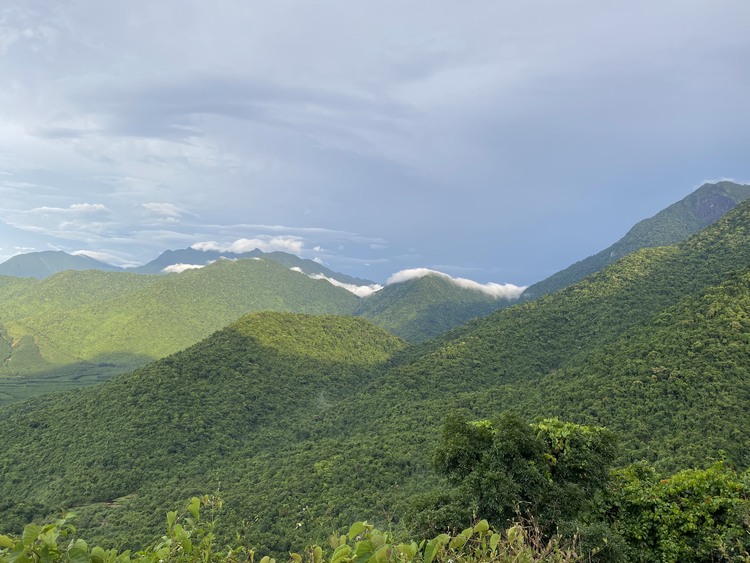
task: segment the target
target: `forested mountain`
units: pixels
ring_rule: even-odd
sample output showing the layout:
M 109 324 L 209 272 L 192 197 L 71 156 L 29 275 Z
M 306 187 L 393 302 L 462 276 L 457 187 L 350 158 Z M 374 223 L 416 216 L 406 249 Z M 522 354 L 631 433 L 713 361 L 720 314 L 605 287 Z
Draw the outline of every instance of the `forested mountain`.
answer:
M 355 314 L 370 320 L 374 323 L 411 342 L 422 342 L 456 327 L 474 318 L 486 315 L 498 309 L 508 306 L 514 302 L 508 299 L 498 298 L 483 292 L 460 287 L 445 277 L 436 275 L 428 275 L 388 285 L 381 290 L 361 300 Z
M 727 181 L 705 184 L 682 200 L 671 205 L 653 216 L 638 223 L 621 239 L 614 244 L 598 253 L 578 262 L 540 282 L 532 285 L 524 292 L 523 299 L 537 298 L 571 285 L 600 270 L 626 255 L 643 248 L 676 244 L 712 224 L 740 202 L 750 198 L 750 185 L 743 185 Z
M 121 271 L 121 268 L 101 262 L 85 255 L 73 255 L 60 251 L 43 251 L 17 255 L 0 264 L 0 275 L 43 279 L 56 273 L 68 270 L 88 270 Z
M 271 260 L 248 259 L 236 261 L 222 260 L 204 268 L 184 272 L 178 275 L 156 276 L 93 271 L 60 273 L 44 280 L 0 278 L 0 297 L 4 304 L 0 316 L 0 352 L 3 356 L 0 371 L 0 404 L 43 390 L 100 380 L 185 348 L 248 312 L 266 310 L 320 313 L 352 314 L 358 303 L 358 297 L 323 280 L 313 280 Z
M 543 298 L 502 310 L 420 345 L 404 348 L 402 342 L 360 320 L 265 314 L 252 316 L 185 351 L 102 385 L 69 394 L 43 397 L 5 408 L 0 425 L 5 447 L 0 453 L 0 530 L 66 506 L 76 506 L 80 527 L 96 539 L 142 542 L 161 517 L 159 511 L 195 494 L 220 487 L 228 508 L 220 534 L 242 533 L 250 543 L 282 552 L 340 526 L 363 519 L 399 522 L 410 510 L 412 496 L 441 483 L 431 463 L 446 415 L 459 412 L 471 420 L 493 418 L 510 409 L 527 417 L 560 415 L 577 422 L 602 424 L 621 436 L 617 465 L 645 458 L 665 472 L 688 466 L 703 467 L 720 458 L 741 469 L 750 465 L 750 431 L 748 338 L 750 334 L 750 202 L 744 202 L 707 229 L 676 246 L 639 250 L 578 284 Z M 641 468 L 627 479 L 649 479 Z

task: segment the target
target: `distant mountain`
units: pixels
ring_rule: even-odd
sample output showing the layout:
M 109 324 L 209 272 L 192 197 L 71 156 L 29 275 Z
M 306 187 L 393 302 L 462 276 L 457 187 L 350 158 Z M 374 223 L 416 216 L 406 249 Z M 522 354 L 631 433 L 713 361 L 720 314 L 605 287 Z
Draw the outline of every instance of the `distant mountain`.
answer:
M 121 268 L 108 264 L 99 261 L 84 255 L 72 255 L 62 251 L 43 251 L 17 255 L 0 264 L 0 275 L 43 279 L 56 273 L 68 270 L 86 270 L 121 271 Z
M 262 257 L 291 268 L 298 268 L 308 275 L 321 275 L 330 279 L 334 279 L 342 283 L 360 286 L 371 285 L 375 282 L 352 277 L 329 269 L 312 260 L 304 259 L 292 254 L 278 251 L 265 253 L 258 249 L 243 253 L 224 252 L 212 250 L 200 250 L 192 248 L 177 250 L 168 250 L 147 264 L 127 270 L 135 273 L 148 274 L 158 274 L 183 270 L 187 266 L 203 267 L 219 260 L 233 260 Z
M 494 297 L 482 291 L 461 287 L 446 277 L 438 275 L 426 275 L 402 282 L 389 284 L 381 290 L 362 299 L 355 314 L 370 320 L 374 323 L 411 342 L 421 342 L 454 328 L 474 318 L 482 316 L 509 305 L 515 301 Z
M 604 250 L 572 265 L 542 281 L 532 285 L 524 292 L 522 299 L 536 298 L 571 285 L 600 270 L 624 256 L 642 248 L 661 246 L 675 244 L 684 240 L 715 222 L 740 202 L 750 198 L 750 185 L 742 185 L 727 181 L 705 184 L 682 200 L 671 205 L 655 215 L 636 224 L 623 238 Z
M 176 250 L 167 250 L 153 260 L 141 266 L 130 269 L 128 270 L 135 273 L 148 274 L 158 274 L 165 273 L 165 270 L 171 266 L 185 265 L 198 266 L 205 266 L 221 259 L 240 259 L 257 257 L 263 254 L 260 250 L 255 250 L 245 253 L 237 254 L 237 253 L 213 251 L 204 251 L 191 248 Z

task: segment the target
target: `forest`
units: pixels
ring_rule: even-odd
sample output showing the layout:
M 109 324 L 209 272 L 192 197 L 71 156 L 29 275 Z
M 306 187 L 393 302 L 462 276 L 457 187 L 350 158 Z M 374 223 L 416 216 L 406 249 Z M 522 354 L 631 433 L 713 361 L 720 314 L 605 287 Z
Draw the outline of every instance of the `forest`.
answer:
M 0 423 L 0 562 L 40 561 L 215 560 L 290 559 L 296 561 L 747 561 L 750 544 L 750 408 L 750 202 L 744 202 L 706 229 L 675 245 L 637 250 L 570 287 L 481 317 L 428 340 L 411 344 L 360 317 L 256 311 L 185 349 L 103 383 L 72 392 L 40 396 L 3 407 Z M 61 518 L 61 509 L 75 512 L 75 518 Z

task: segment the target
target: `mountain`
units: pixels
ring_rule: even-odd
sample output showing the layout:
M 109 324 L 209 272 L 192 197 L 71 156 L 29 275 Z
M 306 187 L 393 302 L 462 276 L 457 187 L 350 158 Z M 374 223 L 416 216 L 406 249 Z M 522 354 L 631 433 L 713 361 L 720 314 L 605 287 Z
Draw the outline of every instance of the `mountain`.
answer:
M 131 269 L 133 273 L 150 274 L 159 274 L 168 272 L 171 266 L 173 271 L 185 269 L 179 267 L 190 266 L 203 267 L 219 260 L 235 260 L 260 257 L 276 262 L 289 268 L 299 268 L 304 273 L 311 276 L 316 275 L 336 280 L 342 283 L 363 286 L 374 285 L 372 281 L 352 277 L 329 269 L 312 260 L 304 259 L 292 254 L 278 251 L 266 253 L 258 249 L 243 253 L 238 253 L 210 250 L 200 250 L 192 248 L 177 250 L 167 250 L 155 259 L 145 265 Z
M 43 279 L 56 273 L 68 270 L 87 270 L 118 271 L 122 269 L 99 261 L 84 255 L 73 255 L 60 251 L 43 251 L 17 255 L 0 264 L 0 275 Z
M 0 350 L 5 350 L 0 377 L 0 401 L 8 402 L 18 395 L 26 396 L 38 389 L 95 382 L 185 348 L 247 313 L 260 310 L 352 314 L 358 303 L 358 297 L 323 280 L 314 280 L 268 259 L 246 259 L 234 261 L 222 260 L 201 269 L 186 271 L 178 275 L 150 276 L 118 272 L 63 272 L 40 281 L 0 277 L 0 293 L 4 306 L 0 316 Z
M 386 329 L 410 342 L 421 342 L 454 328 L 474 318 L 486 315 L 500 308 L 509 306 L 513 301 L 496 297 L 479 290 L 463 288 L 444 276 L 436 275 L 426 275 L 402 282 L 389 284 L 379 291 L 362 299 L 355 313 Z
M 220 487 L 228 508 L 222 518 L 221 538 L 241 533 L 249 543 L 282 553 L 361 519 L 399 523 L 414 493 L 430 490 L 438 481 L 431 462 L 446 414 L 459 412 L 472 420 L 491 418 L 508 409 L 528 417 L 561 415 L 581 423 L 606 425 L 622 436 L 621 465 L 646 457 L 662 470 L 706 465 L 719 458 L 736 467 L 750 467 L 750 339 L 750 202 L 743 202 L 706 230 L 675 246 L 640 249 L 572 287 L 480 318 L 427 342 L 409 347 L 361 319 L 316 318 L 272 313 L 251 316 L 180 353 L 104 384 L 69 394 L 49 395 L 4 408 L 0 423 L 0 530 L 55 512 L 62 506 L 74 506 L 80 518 L 76 525 L 95 541 L 145 542 L 166 508 L 176 506 L 185 498 Z
M 716 221 L 739 203 L 750 198 L 750 185 L 743 185 L 727 181 L 715 183 L 707 183 L 682 200 L 673 204 L 655 215 L 636 224 L 623 238 L 604 250 L 572 265 L 542 281 L 532 285 L 524 292 L 523 299 L 536 298 L 571 285 L 600 270 L 624 256 L 642 248 L 661 246 L 675 244 L 698 232 Z
M 159 274 L 164 273 L 167 268 L 181 265 L 198 266 L 202 267 L 210 264 L 218 260 L 225 259 L 233 260 L 258 257 L 264 254 L 258 249 L 245 253 L 236 253 L 207 250 L 205 251 L 191 248 L 176 250 L 167 250 L 153 260 L 141 266 L 133 268 L 129 271 L 142 274 Z

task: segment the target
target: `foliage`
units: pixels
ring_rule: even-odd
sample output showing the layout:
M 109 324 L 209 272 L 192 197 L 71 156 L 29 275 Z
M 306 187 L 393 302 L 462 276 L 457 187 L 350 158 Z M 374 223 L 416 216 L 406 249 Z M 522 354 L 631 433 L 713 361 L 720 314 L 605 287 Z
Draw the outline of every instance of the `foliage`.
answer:
M 627 541 L 629 561 L 695 562 L 714 561 L 748 561 L 750 546 L 750 474 L 741 475 L 719 463 L 704 470 L 684 470 L 668 478 L 661 477 L 648 463 L 643 462 L 615 472 L 607 500 L 607 516 L 613 527 Z
M 217 515 L 223 504 L 217 496 L 192 497 L 183 513 L 167 512 L 167 532 L 156 544 L 136 552 L 90 547 L 86 541 L 75 537 L 76 530 L 68 521 L 75 515 L 70 513 L 45 526 L 28 524 L 20 537 L 0 535 L 0 563 L 174 563 L 245 562 L 275 563 L 275 559 L 242 545 L 235 547 L 222 547 L 217 544 L 214 532 Z M 429 540 L 397 542 L 391 532 L 379 530 L 367 522 L 355 522 L 345 534 L 330 536 L 329 546 L 309 545 L 301 553 L 289 552 L 289 560 L 294 563 L 382 563 L 397 562 L 402 563 L 479 562 L 492 561 L 497 563 L 526 562 L 567 562 L 580 560 L 574 550 L 560 544 L 559 537 L 543 542 L 538 530 L 532 526 L 516 523 L 502 534 L 492 530 L 486 520 L 482 520 L 454 536 L 443 533 Z M 209 513 L 209 520 L 201 518 L 205 508 Z
M 470 423 L 456 416 L 449 416 L 443 429 L 443 436 L 435 456 L 436 470 L 460 491 L 453 501 L 470 508 L 473 514 L 481 514 L 497 525 L 505 526 L 519 516 L 542 523 L 547 532 L 555 530 L 564 522 L 587 519 L 592 514 L 597 496 L 607 483 L 609 467 L 615 455 L 614 436 L 605 429 L 585 427 L 552 419 L 542 420 L 530 426 L 515 415 L 506 413 L 494 422 Z M 435 517 L 429 512 L 416 514 L 415 524 L 433 521 Z M 460 526 L 462 521 L 448 522 L 452 528 Z

